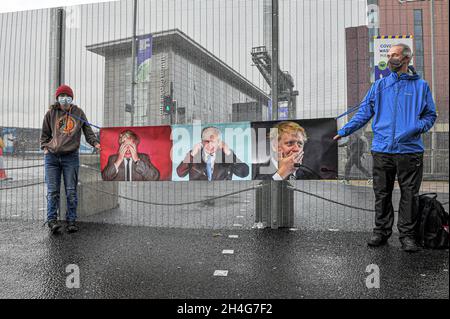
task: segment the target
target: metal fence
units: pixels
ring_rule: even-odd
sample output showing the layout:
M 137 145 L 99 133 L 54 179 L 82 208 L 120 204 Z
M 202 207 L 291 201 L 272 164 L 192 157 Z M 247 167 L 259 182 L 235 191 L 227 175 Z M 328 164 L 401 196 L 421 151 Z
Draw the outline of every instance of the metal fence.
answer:
M 76 104 L 82 107 L 90 121 L 101 127 L 182 124 L 198 121 L 205 123 L 230 122 L 234 120 L 270 120 L 269 102 L 272 98 L 271 86 L 253 59 L 255 52 L 271 52 L 273 31 L 279 34 L 279 71 L 290 78 L 298 94 L 287 101 L 292 117 L 303 119 L 335 117 L 350 107 L 351 82 L 349 69 L 354 58 L 349 31 L 363 27 L 366 33 L 362 47 L 369 52 L 370 35 L 379 33 L 383 24 L 372 26 L 367 14 L 375 2 L 382 18 L 387 5 L 384 1 L 344 0 L 279 0 L 279 27 L 272 25 L 272 0 L 124 0 L 115 2 L 0 14 L 0 135 L 5 142 L 3 164 L 8 179 L 0 181 L 0 220 L 45 220 L 46 210 L 43 158 L 38 146 L 42 120 L 59 82 L 69 84 L 74 90 Z M 163 227 L 212 228 L 247 228 L 267 226 L 268 221 L 261 217 L 261 211 L 267 203 L 261 189 L 264 185 L 256 181 L 186 182 L 102 182 L 99 170 L 99 156 L 83 143 L 81 150 L 81 159 L 78 214 L 82 221 Z M 295 181 L 285 187 L 294 212 L 292 226 L 297 228 L 367 230 L 373 227 L 373 191 L 365 176 L 353 166 L 349 184 L 342 183 L 347 156 L 344 146 L 339 151 L 339 180 Z M 437 192 L 441 201 L 448 202 L 448 117 L 439 121 L 440 129 L 424 136 L 426 146 L 425 177 L 422 192 Z M 150 35 L 153 41 L 153 55 L 147 70 L 149 76 L 139 81 L 133 81 L 133 36 Z M 161 112 L 161 97 L 170 92 L 178 102 L 176 116 L 168 117 Z M 439 108 L 448 111 L 448 90 L 443 89 L 445 78 L 439 82 Z M 399 23 L 397 33 L 413 33 L 414 25 L 410 20 Z M 369 80 L 373 68 L 368 55 L 357 62 L 370 67 L 362 71 Z M 371 155 L 367 151 L 362 163 L 371 171 Z M 369 127 L 364 131 L 370 146 L 371 131 Z M 448 1 L 436 1 L 436 5 L 448 7 Z M 398 206 L 399 192 L 397 188 L 393 198 Z M 368 80 L 357 88 L 367 89 Z M 448 56 L 448 47 L 438 54 Z M 448 26 L 448 18 L 437 22 Z M 64 216 L 64 195 L 61 210 Z

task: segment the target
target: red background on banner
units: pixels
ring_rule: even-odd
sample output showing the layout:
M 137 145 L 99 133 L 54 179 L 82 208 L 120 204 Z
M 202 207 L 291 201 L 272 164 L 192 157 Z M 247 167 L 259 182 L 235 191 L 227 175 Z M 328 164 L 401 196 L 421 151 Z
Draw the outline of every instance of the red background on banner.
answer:
M 140 140 L 138 147 L 138 153 L 146 153 L 150 158 L 151 162 L 160 172 L 160 180 L 171 180 L 172 170 L 172 163 L 170 154 L 172 149 L 171 132 L 171 126 L 148 126 L 146 127 L 124 127 L 104 128 L 100 129 L 101 151 L 100 157 L 101 171 L 107 164 L 109 156 L 117 153 L 119 149 L 118 138 L 120 133 L 128 129 L 131 130 L 139 136 Z

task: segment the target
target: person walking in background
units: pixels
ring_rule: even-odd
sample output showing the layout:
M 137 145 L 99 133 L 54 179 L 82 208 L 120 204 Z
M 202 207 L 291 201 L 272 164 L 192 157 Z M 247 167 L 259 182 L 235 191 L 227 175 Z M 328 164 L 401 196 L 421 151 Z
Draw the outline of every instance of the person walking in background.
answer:
M 354 165 L 364 174 L 367 179 L 367 184 L 372 184 L 372 180 L 370 174 L 361 161 L 364 157 L 368 150 L 368 143 L 363 139 L 363 135 L 358 132 L 353 133 L 355 134 L 350 135 L 347 141 L 339 145 L 339 147 L 346 147 L 347 156 L 347 160 L 345 168 L 344 178 L 343 183 L 348 185 L 349 183 L 351 170 Z
M 72 103 L 74 96 L 72 89 L 66 85 L 61 85 L 56 91 L 55 95 L 57 102 L 51 106 L 44 117 L 40 142 L 41 149 L 44 150 L 45 162 L 45 179 L 47 186 L 47 222 L 51 232 L 54 234 L 59 232 L 62 226 L 57 219 L 57 211 L 59 207 L 60 193 L 61 173 L 63 175 L 66 195 L 67 205 L 66 219 L 67 223 L 66 228 L 68 232 L 74 232 L 78 231 L 78 227 L 75 222 L 77 217 L 76 211 L 78 202 L 77 191 L 79 164 L 79 150 L 82 131 L 88 143 L 100 150 L 100 143 L 93 132 L 82 109 Z
M 372 236 L 368 242 L 369 246 L 378 246 L 385 245 L 392 233 L 392 228 L 394 221 L 394 210 L 392 202 L 392 195 L 395 179 L 397 177 L 401 193 L 397 225 L 402 249 L 408 252 L 415 252 L 419 249 L 416 242 L 416 238 L 419 203 L 419 193 L 423 172 L 423 159 L 424 147 L 421 135 L 431 129 L 437 117 L 431 91 L 426 81 L 420 78 L 413 68 L 408 66 L 412 56 L 411 48 L 404 44 L 398 44 L 391 47 L 387 55 L 388 59 L 388 65 L 392 73 L 388 76 L 380 79 L 375 82 L 366 96 L 357 114 L 341 129 L 337 133 L 333 140 L 350 135 L 365 125 L 372 118 L 372 130 L 374 135 L 372 145 L 373 167 L 373 187 L 375 195 L 375 225 Z

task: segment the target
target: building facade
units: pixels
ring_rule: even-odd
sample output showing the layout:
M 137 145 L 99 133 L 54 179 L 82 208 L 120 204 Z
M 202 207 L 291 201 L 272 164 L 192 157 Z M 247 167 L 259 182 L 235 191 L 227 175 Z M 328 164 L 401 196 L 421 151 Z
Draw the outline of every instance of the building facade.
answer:
M 269 97 L 261 90 L 179 30 L 171 30 L 152 34 L 152 55 L 149 67 L 149 75 L 146 81 L 136 81 L 135 88 L 135 102 L 134 114 L 126 111 L 126 104 L 131 104 L 132 62 L 131 38 L 87 46 L 89 51 L 105 56 L 105 94 L 104 127 L 133 125 L 137 126 L 177 124 L 191 123 L 195 121 L 200 121 L 204 123 L 223 122 L 232 122 L 234 117 L 243 120 L 255 120 L 244 116 L 233 116 L 233 109 L 248 114 L 252 114 L 258 119 L 266 119 L 268 112 L 267 108 Z M 161 111 L 164 96 L 171 96 L 176 102 L 175 112 L 170 116 Z M 256 113 L 246 112 L 241 108 L 232 107 L 238 105 L 249 105 L 250 102 L 257 105 Z

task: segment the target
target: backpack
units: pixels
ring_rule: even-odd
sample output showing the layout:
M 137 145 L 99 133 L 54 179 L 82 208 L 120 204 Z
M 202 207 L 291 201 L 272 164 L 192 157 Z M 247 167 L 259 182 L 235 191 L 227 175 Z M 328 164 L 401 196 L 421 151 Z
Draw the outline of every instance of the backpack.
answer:
M 427 193 L 419 196 L 419 211 L 417 227 L 418 227 L 418 242 L 423 248 L 440 249 L 449 249 L 449 227 L 448 229 L 449 214 L 445 210 L 441 203 L 437 199 L 437 193 Z

